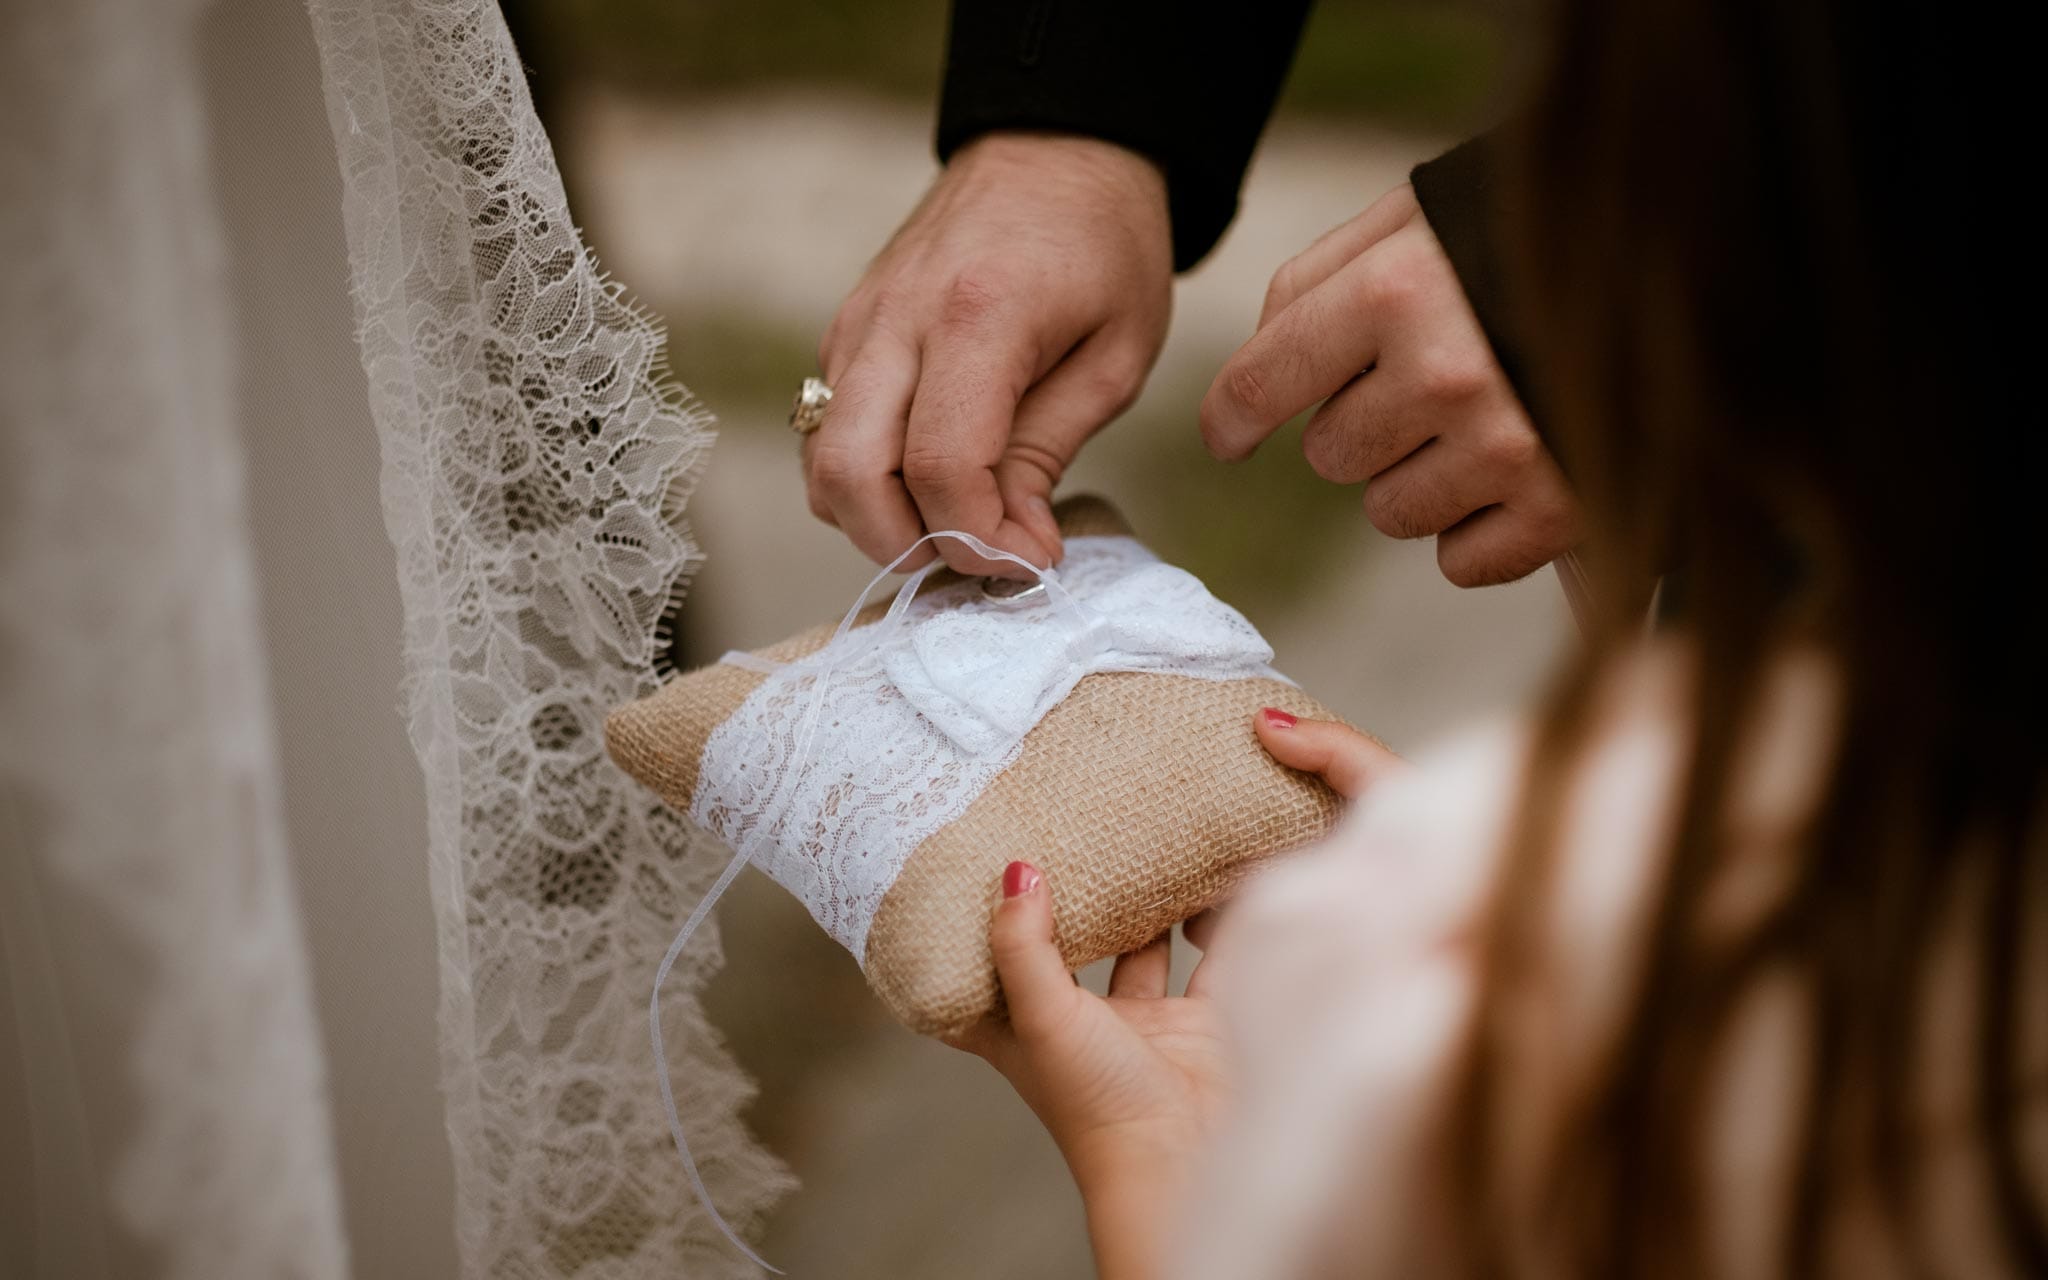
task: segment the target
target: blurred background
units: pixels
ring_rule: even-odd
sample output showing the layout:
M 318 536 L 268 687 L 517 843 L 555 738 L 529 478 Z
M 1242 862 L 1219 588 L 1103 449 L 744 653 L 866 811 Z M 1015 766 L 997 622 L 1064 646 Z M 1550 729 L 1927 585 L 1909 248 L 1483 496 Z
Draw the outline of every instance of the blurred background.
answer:
M 873 567 L 806 512 L 787 406 L 837 305 L 934 175 L 932 112 L 944 49 L 945 0 L 514 0 L 506 6 L 588 238 L 605 266 L 670 326 L 673 368 L 720 419 L 720 439 L 689 515 L 708 559 L 682 612 L 680 658 L 692 666 L 839 615 Z M 1572 633 L 1556 580 L 1548 571 L 1513 586 L 1462 593 L 1438 577 L 1430 543 L 1391 543 L 1364 521 L 1359 490 L 1320 482 L 1299 457 L 1297 422 L 1241 466 L 1210 461 L 1197 436 L 1195 410 L 1218 365 L 1251 332 L 1270 273 L 1320 234 L 1406 179 L 1408 168 L 1485 123 L 1510 91 L 1525 50 L 1517 0 L 1323 0 L 1246 187 L 1239 221 L 1217 251 L 1179 286 L 1170 340 L 1143 398 L 1086 450 L 1063 491 L 1098 491 L 1118 503 L 1157 552 L 1199 575 L 1265 631 L 1283 671 L 1401 751 L 1531 699 Z M 750 1122 L 804 1181 L 768 1226 L 764 1254 L 797 1275 L 840 1278 L 1081 1276 L 1089 1267 L 1081 1208 L 1050 1141 L 989 1067 L 896 1028 L 868 995 L 857 966 L 765 877 L 746 876 L 721 907 L 728 964 L 708 993 L 715 1017 L 762 1088 Z

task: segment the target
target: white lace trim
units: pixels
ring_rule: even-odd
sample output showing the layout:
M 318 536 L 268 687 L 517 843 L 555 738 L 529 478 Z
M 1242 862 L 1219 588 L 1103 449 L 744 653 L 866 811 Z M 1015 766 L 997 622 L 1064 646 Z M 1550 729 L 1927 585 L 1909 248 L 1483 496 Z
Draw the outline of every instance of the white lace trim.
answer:
M 464 1275 L 523 1278 L 752 1274 L 746 1260 L 727 1251 L 669 1149 L 656 1064 L 640 1034 L 643 1001 L 667 936 L 717 870 L 709 848 L 616 770 L 601 749 L 605 711 L 649 691 L 659 616 L 680 591 L 698 554 L 676 518 L 709 444 L 708 419 L 664 371 L 661 334 L 606 281 L 573 226 L 554 159 L 497 5 L 486 0 L 311 0 L 338 157 L 360 338 L 383 455 L 384 506 L 406 609 L 407 722 L 426 777 L 430 818 L 428 864 L 440 941 L 443 1072 Z M 712 1189 L 742 1224 L 752 1224 L 790 1183 L 745 1132 L 736 1114 L 753 1092 L 706 1022 L 695 992 L 718 965 L 718 948 L 701 947 L 660 999 L 674 1041 L 673 1070 Z
M 884 895 L 917 845 L 961 814 L 1016 757 L 1025 734 L 1087 674 L 1108 671 L 1162 672 L 1214 679 L 1271 677 L 1271 649 L 1243 615 L 1214 598 L 1195 577 L 1165 564 L 1128 536 L 1071 538 L 1056 580 L 1066 591 L 1040 590 L 1009 600 L 987 598 L 978 579 L 926 590 L 896 619 L 849 631 L 812 656 L 774 672 L 709 736 L 690 816 L 734 845 L 800 900 L 824 929 L 864 963 L 867 932 Z M 803 761 L 796 760 L 805 721 L 816 715 Z

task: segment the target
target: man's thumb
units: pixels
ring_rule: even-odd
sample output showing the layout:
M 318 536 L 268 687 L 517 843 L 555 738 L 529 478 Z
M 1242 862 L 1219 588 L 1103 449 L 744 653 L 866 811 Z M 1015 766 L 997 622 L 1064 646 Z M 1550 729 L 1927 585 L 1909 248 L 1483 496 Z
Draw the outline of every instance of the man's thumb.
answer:
M 1054 564 L 1063 558 L 1063 540 L 1050 500 L 1053 481 L 1042 468 L 1023 462 L 1007 460 L 996 467 L 996 478 L 1006 517 L 1020 525 L 1049 550 Z

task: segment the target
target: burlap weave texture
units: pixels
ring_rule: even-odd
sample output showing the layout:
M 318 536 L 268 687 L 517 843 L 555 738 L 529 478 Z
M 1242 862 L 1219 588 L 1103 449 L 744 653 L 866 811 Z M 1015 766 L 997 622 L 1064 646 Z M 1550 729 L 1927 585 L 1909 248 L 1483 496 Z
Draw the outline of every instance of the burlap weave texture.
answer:
M 1220 902 L 1260 861 L 1319 837 L 1335 821 L 1339 800 L 1322 782 L 1275 764 L 1255 740 L 1251 717 L 1264 705 L 1309 718 L 1331 713 L 1296 688 L 1272 679 L 1215 680 L 1146 673 L 1099 673 L 1085 677 L 1025 738 L 1020 755 L 956 820 L 924 840 L 911 854 L 872 922 L 863 963 L 870 984 L 895 1017 L 920 1034 L 944 1035 L 961 1030 L 1001 1007 L 986 934 L 1004 866 L 1018 858 L 1039 865 L 1053 891 L 1057 941 L 1073 968 L 1139 947 L 1179 921 Z M 722 663 L 678 677 L 647 698 L 615 710 L 606 723 L 607 743 L 615 761 L 679 811 L 690 810 L 705 742 L 767 676 Z M 1108 504 L 1084 497 L 1061 504 L 1057 513 L 1067 536 L 1129 532 Z M 788 662 L 819 649 L 832 635 L 829 623 L 756 652 L 764 658 Z M 881 605 L 863 611 L 861 626 L 881 615 Z

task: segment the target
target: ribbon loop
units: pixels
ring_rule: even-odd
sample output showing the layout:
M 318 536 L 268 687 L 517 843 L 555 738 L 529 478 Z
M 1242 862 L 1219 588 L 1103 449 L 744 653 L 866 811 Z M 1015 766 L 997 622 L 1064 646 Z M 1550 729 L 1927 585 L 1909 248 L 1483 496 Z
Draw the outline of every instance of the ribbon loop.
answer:
M 1227 679 L 1264 670 L 1273 652 L 1244 617 L 1214 598 L 1192 574 L 1156 561 L 1101 582 L 1074 586 L 1071 597 L 1087 621 L 1078 624 L 1050 599 L 985 606 L 973 603 L 924 618 L 890 641 L 883 660 L 889 679 L 922 715 L 963 750 L 976 757 L 1008 753 L 1086 675 L 1112 671 L 1167 672 Z

